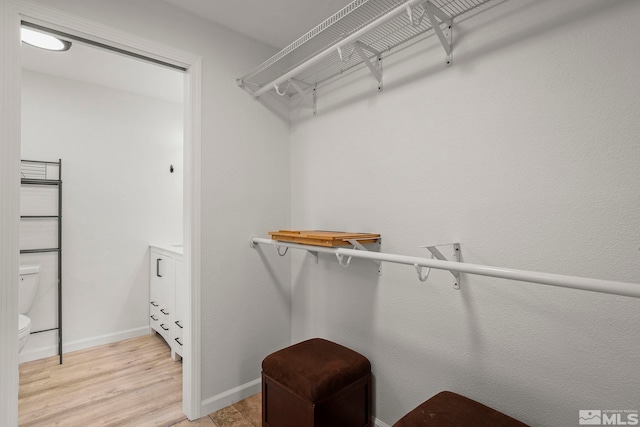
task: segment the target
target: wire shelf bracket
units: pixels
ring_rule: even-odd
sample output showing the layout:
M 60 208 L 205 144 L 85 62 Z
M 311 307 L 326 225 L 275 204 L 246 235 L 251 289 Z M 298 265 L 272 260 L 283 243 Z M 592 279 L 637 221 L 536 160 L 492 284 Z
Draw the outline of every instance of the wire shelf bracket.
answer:
M 452 18 L 447 15 L 429 1 L 426 1 L 423 5 L 425 14 L 430 22 L 446 53 L 446 66 L 450 66 L 452 63 L 452 44 L 453 22 Z M 445 26 L 445 30 L 442 31 L 441 24 L 437 22 L 436 17 L 437 16 Z
M 412 26 L 417 28 L 422 24 L 422 20 L 426 17 L 442 45 L 446 54 L 446 65 L 450 66 L 452 62 L 452 41 L 453 19 L 428 0 L 419 5 L 423 10 L 421 14 L 414 11 L 419 7 L 412 7 L 410 4 L 406 5 L 407 16 L 409 21 Z M 445 29 L 440 28 L 444 23 Z M 439 23 L 436 19 L 436 16 L 440 21 Z
M 378 83 L 378 92 L 382 91 L 383 87 L 382 82 L 382 53 L 372 48 L 359 40 L 356 40 L 353 45 L 353 49 L 357 54 L 360 58 L 362 62 L 366 65 L 371 72 Z M 366 56 L 365 51 L 372 53 L 373 55 L 372 57 Z M 372 58 L 375 60 L 372 63 Z
M 293 104 L 293 108 L 294 107 L 306 101 L 311 108 L 314 116 L 317 114 L 316 103 L 316 84 L 312 85 L 302 81 L 295 79 L 290 79 L 291 85 L 300 96 L 300 98 Z

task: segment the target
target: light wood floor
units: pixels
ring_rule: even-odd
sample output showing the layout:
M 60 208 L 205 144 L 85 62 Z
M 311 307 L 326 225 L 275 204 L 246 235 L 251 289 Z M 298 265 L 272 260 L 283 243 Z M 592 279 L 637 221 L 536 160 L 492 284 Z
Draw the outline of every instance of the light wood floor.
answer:
M 182 363 L 171 361 L 167 344 L 158 335 L 150 335 L 76 352 L 65 354 L 64 364 L 58 365 L 58 356 L 20 364 L 19 426 L 70 426 L 121 426 L 142 427 L 146 426 L 179 427 L 261 427 L 261 395 L 256 395 L 195 421 L 188 421 L 182 412 Z
M 20 364 L 19 426 L 170 426 L 186 419 L 181 411 L 182 363 L 170 360 L 168 346 L 159 336 L 150 335 L 66 354 L 63 365 L 59 365 L 56 357 Z

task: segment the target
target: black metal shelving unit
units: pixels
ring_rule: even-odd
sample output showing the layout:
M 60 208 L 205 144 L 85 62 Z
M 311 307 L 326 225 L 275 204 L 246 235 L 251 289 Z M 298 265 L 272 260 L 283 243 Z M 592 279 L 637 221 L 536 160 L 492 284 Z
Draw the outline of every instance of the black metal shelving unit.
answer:
M 26 160 L 20 161 L 24 165 L 29 165 L 35 167 L 37 171 L 40 168 L 45 171 L 44 178 L 30 178 L 23 175 L 21 178 L 21 185 L 40 186 L 53 186 L 57 187 L 58 193 L 58 211 L 57 215 L 25 215 L 21 216 L 21 220 L 48 219 L 57 219 L 57 246 L 52 248 L 47 248 L 25 249 L 20 250 L 20 254 L 50 253 L 52 252 L 57 253 L 57 266 L 58 326 L 54 328 L 31 332 L 31 334 L 53 331 L 58 331 L 58 347 L 59 363 L 63 364 L 62 333 L 62 162 L 60 158 L 57 162 L 46 161 Z M 48 165 L 56 165 L 58 169 L 57 179 L 46 179 L 46 172 Z

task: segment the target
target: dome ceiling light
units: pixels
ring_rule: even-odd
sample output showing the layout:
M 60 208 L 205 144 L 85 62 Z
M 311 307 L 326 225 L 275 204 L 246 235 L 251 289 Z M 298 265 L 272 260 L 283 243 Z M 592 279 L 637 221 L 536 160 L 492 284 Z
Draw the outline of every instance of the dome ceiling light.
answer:
M 69 50 L 71 46 L 71 42 L 59 39 L 53 36 L 27 28 L 22 27 L 21 30 L 21 38 L 24 43 L 43 49 L 55 51 L 64 51 Z

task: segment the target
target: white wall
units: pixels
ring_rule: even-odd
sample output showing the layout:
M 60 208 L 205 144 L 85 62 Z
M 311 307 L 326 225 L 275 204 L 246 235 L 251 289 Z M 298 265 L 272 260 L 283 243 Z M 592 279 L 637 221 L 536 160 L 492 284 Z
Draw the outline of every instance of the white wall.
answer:
M 22 75 L 22 158 L 54 161 L 61 157 L 63 164 L 63 343 L 65 352 L 148 333 L 149 243 L 182 243 L 182 206 L 183 108 L 181 104 L 25 70 Z M 57 257 L 55 253 L 21 255 L 21 264 L 41 264 L 40 283 L 35 303 L 29 313 L 34 331 L 57 327 Z M 22 214 L 57 214 L 57 187 L 22 187 Z M 55 247 L 57 228 L 52 220 L 28 220 L 21 223 L 21 248 Z M 20 356 L 21 361 L 57 354 L 57 332 L 48 332 L 32 336 Z M 173 175 L 169 170 L 171 163 L 176 167 Z
M 251 235 L 264 235 L 270 228 L 288 228 L 290 218 L 289 161 L 289 125 L 279 119 L 237 87 L 235 79 L 243 75 L 273 53 L 271 49 L 259 43 L 214 25 L 163 2 L 148 0 L 119 0 L 106 2 L 95 0 L 49 0 L 42 3 L 81 17 L 95 21 L 201 56 L 203 60 L 202 125 L 202 300 L 202 396 L 207 411 L 223 403 L 227 391 L 260 378 L 260 362 L 265 355 L 290 343 L 290 286 L 289 263 L 271 252 L 265 256 L 271 261 L 264 263 L 260 253 L 248 248 Z
M 454 66 L 445 69 L 443 51 L 435 36 L 383 61 L 384 91 L 377 95 L 373 78 L 365 71 L 318 90 L 317 118 L 304 110 L 292 125 L 291 149 L 292 228 L 381 232 L 383 252 L 428 256 L 419 245 L 459 242 L 466 262 L 640 283 L 640 142 L 640 90 L 639 57 L 634 53 L 640 44 L 640 2 L 630 1 L 522 1 L 505 2 L 454 27 Z M 512 415 L 533 426 L 578 425 L 578 409 L 639 409 L 640 300 L 466 275 L 460 291 L 453 291 L 451 274 L 433 270 L 427 283 L 418 282 L 414 268 L 386 263 L 380 278 L 373 263 L 354 259 L 346 270 L 332 257 L 322 257 L 319 266 L 305 253 L 296 253 L 292 267 L 292 340 L 296 342 L 312 336 L 326 337 L 362 352 L 372 361 L 375 380 L 375 415 L 389 426 L 422 401 L 444 389 L 461 393 Z
M 19 200 L 17 192 L 19 187 L 20 129 L 19 123 L 20 111 L 20 97 L 15 85 L 20 77 L 19 33 L 17 29 L 17 17 L 12 3 L 6 0 L 0 0 L 0 158 L 0 204 L 2 208 L 0 216 L 0 349 L 0 395 L 0 424 L 10 426 L 18 424 L 18 395 L 12 391 L 18 389 L 18 344 L 14 332 L 18 328 L 17 309 L 17 285 L 14 279 L 18 273 L 18 248 Z

